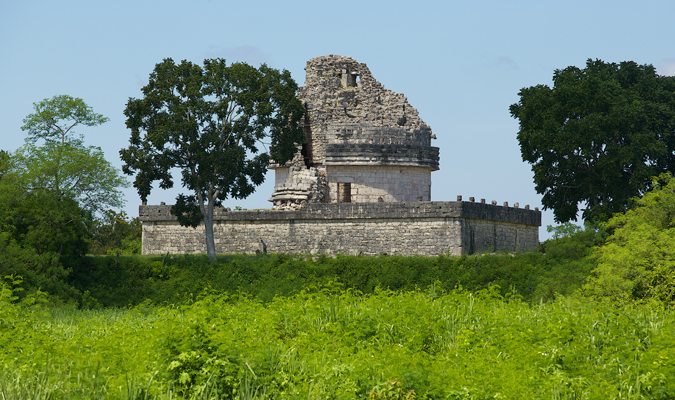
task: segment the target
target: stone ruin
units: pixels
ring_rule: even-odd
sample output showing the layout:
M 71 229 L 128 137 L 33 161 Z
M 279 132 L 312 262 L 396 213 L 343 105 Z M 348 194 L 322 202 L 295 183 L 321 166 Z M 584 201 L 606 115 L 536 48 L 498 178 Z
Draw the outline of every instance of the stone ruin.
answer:
M 538 246 L 538 230 L 541 223 L 541 211 L 504 202 L 503 206 L 469 197 L 469 201 L 430 201 L 431 172 L 439 169 L 439 148 L 431 146 L 432 132 L 403 95 L 387 90 L 373 78 L 366 65 L 347 57 L 331 55 L 312 59 L 307 63 L 306 86 L 299 89 L 298 96 L 306 107 L 304 128 L 307 138 L 291 161 L 283 165 L 273 164 L 269 167 L 275 170 L 275 189 L 270 200 L 274 205 L 272 210 L 244 210 L 214 209 L 214 233 L 217 254 L 253 253 L 257 251 L 292 254 L 436 255 L 443 254 L 459 255 L 490 251 L 525 251 Z M 204 226 L 194 229 L 181 226 L 170 212 L 171 205 L 140 205 L 139 214 L 143 231 L 142 254 L 197 254 L 206 252 Z
M 390 91 L 374 78 L 367 66 L 348 57 L 330 55 L 311 59 L 307 62 L 305 86 L 298 89 L 298 97 L 304 104 L 306 109 L 304 127 L 307 139 L 299 148 L 293 160 L 283 165 L 271 164 L 270 168 L 275 170 L 275 188 L 270 200 L 275 210 L 297 210 L 309 203 L 352 203 L 431 201 L 431 172 L 439 169 L 439 148 L 431 146 L 431 139 L 435 139 L 430 127 L 418 116 L 418 111 L 410 105 L 404 95 Z

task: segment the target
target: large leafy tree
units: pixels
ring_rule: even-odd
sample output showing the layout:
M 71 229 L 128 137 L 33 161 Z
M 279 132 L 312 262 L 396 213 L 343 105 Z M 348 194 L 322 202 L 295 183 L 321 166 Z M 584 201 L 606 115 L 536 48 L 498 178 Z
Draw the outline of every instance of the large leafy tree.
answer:
M 626 211 L 632 198 L 640 195 L 651 188 L 651 177 L 675 169 L 675 78 L 659 76 L 651 65 L 639 65 L 633 62 L 611 63 L 589 59 L 584 69 L 570 67 L 554 72 L 552 89 L 544 84 L 522 89 L 519 102 L 510 106 L 511 115 L 519 120 L 520 128 L 518 135 L 523 160 L 531 163 L 537 192 L 543 195 L 542 202 L 544 209 L 553 209 L 556 222 L 576 220 L 579 211 L 583 211 L 583 218 L 587 220 L 606 220 L 614 213 Z
M 223 59 L 204 60 L 203 67 L 187 61 L 176 64 L 172 59 L 166 59 L 155 67 L 146 86 L 142 87 L 143 99 L 130 98 L 126 107 L 127 125 L 131 130 L 130 146 L 120 151 L 125 173 L 136 176 L 134 183 L 142 200 L 146 202 L 154 181 L 159 181 L 160 189 L 173 187 L 172 168 L 180 168 L 182 184 L 191 194 L 180 194 L 171 210 L 182 226 L 196 227 L 204 222 L 207 253 L 210 261 L 216 258 L 213 230 L 213 210 L 229 197 L 244 199 L 262 182 L 270 159 L 283 163 L 292 158 L 297 144 L 304 141 L 304 133 L 299 124 L 305 109 L 296 96 L 297 85 L 286 70 L 280 71 L 263 65 L 257 69 L 244 63 L 227 64 Z
M 109 208 L 120 208 L 124 203 L 120 188 L 128 186 L 128 182 L 111 163 L 106 160 L 101 149 L 94 146 L 85 146 L 82 136 L 75 136 L 73 129 L 79 125 L 96 126 L 107 122 L 108 118 L 96 113 L 81 99 L 65 95 L 60 95 L 34 104 L 34 112 L 25 118 L 22 128 L 27 134 L 26 143 L 7 159 L 5 163 L 7 172 L 4 180 L 4 192 L 12 192 L 19 196 L 29 192 L 44 191 L 52 192 L 55 196 L 74 200 L 84 209 L 93 213 Z
M 126 180 L 104 157 L 100 148 L 84 145 L 82 136 L 75 136 L 74 129 L 79 126 L 94 126 L 105 123 L 108 119 L 95 112 L 81 99 L 61 94 L 34 104 L 34 112 L 26 117 L 22 129 L 27 133 L 26 144 L 13 153 L 0 152 L 0 231 L 6 232 L 21 246 L 32 249 L 40 255 L 54 254 L 56 258 L 75 259 L 87 252 L 93 216 L 108 207 L 120 207 L 123 203 L 120 187 L 129 185 Z

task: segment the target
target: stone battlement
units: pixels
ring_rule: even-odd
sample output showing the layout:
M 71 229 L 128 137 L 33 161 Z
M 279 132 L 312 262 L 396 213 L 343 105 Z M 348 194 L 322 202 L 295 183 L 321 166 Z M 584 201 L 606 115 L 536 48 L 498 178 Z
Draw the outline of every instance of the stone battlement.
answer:
M 292 211 L 264 210 L 229 211 L 221 208 L 214 211 L 214 231 L 216 238 L 216 251 L 221 254 L 244 253 L 252 254 L 258 249 L 262 239 L 270 252 L 302 254 L 429 255 L 448 254 L 458 255 L 489 251 L 525 251 L 538 246 L 538 228 L 541 224 L 541 213 L 537 210 L 501 206 L 483 203 L 457 201 L 453 202 L 431 202 L 307 204 L 303 209 Z M 170 205 L 150 206 L 139 207 L 139 217 L 143 224 L 143 254 L 158 254 L 168 252 L 179 254 L 205 252 L 203 226 L 196 229 L 181 227 L 170 213 Z
M 527 209 L 481 203 L 459 201 L 433 202 L 373 203 L 334 203 L 330 204 L 318 203 L 309 204 L 300 210 L 286 211 L 269 209 L 259 210 L 232 210 L 220 207 L 214 209 L 214 221 L 313 220 L 346 219 L 421 218 L 461 218 L 480 219 L 498 222 L 541 226 L 541 212 Z M 139 210 L 139 219 L 143 222 L 168 221 L 177 221 L 177 218 L 170 213 L 171 205 L 140 205 Z

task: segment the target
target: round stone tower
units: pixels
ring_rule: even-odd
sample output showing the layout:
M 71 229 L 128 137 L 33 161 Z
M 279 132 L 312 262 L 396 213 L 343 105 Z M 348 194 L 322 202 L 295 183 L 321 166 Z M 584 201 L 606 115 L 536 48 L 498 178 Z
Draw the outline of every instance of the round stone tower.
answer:
M 388 90 L 374 78 L 367 66 L 348 57 L 330 55 L 311 59 L 307 62 L 305 86 L 298 89 L 298 98 L 306 105 L 305 128 L 307 140 L 299 149 L 294 160 L 284 165 L 273 164 L 269 167 L 275 170 L 275 191 L 270 199 L 276 209 L 296 209 L 309 202 L 386 202 L 431 201 L 431 172 L 439 169 L 439 148 L 431 146 L 431 139 L 435 138 L 430 127 L 419 118 L 417 110 L 410 105 L 405 96 Z

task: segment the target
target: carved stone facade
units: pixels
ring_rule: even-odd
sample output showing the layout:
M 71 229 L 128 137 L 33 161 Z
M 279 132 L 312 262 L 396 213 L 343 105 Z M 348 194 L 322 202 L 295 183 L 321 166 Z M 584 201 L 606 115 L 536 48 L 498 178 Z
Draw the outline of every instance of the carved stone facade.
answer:
M 306 63 L 306 86 L 299 88 L 298 97 L 306 106 L 305 129 L 308 141 L 303 144 L 294 160 L 283 166 L 274 164 L 269 167 L 275 170 L 275 189 L 270 199 L 276 209 L 294 210 L 310 203 L 431 201 L 431 172 L 439 169 L 439 148 L 431 146 L 432 133 L 430 127 L 419 118 L 417 110 L 411 106 L 403 95 L 388 90 L 374 78 L 367 66 L 348 57 L 330 55 L 311 59 Z

